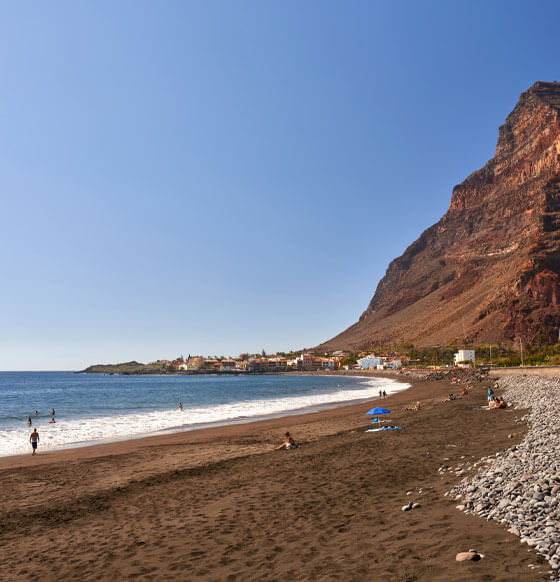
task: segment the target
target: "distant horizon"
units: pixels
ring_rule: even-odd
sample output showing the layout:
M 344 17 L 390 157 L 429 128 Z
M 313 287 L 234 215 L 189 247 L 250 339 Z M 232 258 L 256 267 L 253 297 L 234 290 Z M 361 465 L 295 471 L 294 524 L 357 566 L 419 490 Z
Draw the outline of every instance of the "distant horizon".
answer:
M 500 127 L 522 93 L 535 82 L 558 79 L 555 26 L 560 6 L 544 0 L 531 13 L 504 1 L 458 5 L 436 0 L 427 4 L 359 0 L 346 7 L 330 0 L 268 6 L 251 0 L 243 5 L 167 2 L 165 10 L 153 4 L 101 0 L 93 4 L 13 4 L 2 7 L 0 69 L 5 89 L 1 96 L 4 137 L 0 159 L 5 219 L 1 235 L 2 261 L 0 368 L 6 371 L 77 371 L 95 362 L 150 361 L 149 353 L 174 354 L 177 345 L 196 353 L 286 352 L 320 344 L 357 322 L 389 264 L 447 211 L 453 187 L 492 158 Z

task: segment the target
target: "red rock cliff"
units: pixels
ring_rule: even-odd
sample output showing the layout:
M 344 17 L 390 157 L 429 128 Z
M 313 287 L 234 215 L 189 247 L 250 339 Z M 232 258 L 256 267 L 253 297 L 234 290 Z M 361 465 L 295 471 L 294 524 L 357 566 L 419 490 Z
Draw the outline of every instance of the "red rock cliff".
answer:
M 476 343 L 523 340 L 557 341 L 560 319 L 560 83 L 538 82 L 524 93 L 500 130 L 495 157 L 454 189 L 449 209 L 439 222 L 429 228 L 398 258 L 391 262 L 370 303 L 358 322 L 319 348 L 324 349 L 350 348 L 355 349 L 408 342 L 423 346 L 469 341 Z

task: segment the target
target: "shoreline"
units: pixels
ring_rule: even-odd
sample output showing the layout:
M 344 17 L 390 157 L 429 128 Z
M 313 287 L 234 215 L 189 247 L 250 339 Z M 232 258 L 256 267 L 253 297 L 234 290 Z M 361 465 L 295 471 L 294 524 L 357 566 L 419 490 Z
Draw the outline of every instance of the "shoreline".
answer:
M 299 408 L 290 409 L 247 416 L 240 416 L 218 420 L 211 420 L 189 424 L 179 424 L 151 431 L 122 435 L 117 435 L 65 443 L 46 448 L 39 446 L 39 454 L 43 455 L 64 450 L 74 450 L 86 447 L 124 442 L 128 440 L 137 441 L 145 438 L 158 437 L 185 432 L 190 432 L 205 429 L 217 428 L 232 425 L 238 425 L 275 419 L 279 419 L 306 414 L 377 400 L 376 396 L 368 395 L 355 398 L 337 401 L 328 401 L 305 405 Z M 376 378 L 389 380 L 394 384 L 405 384 L 409 387 L 411 383 L 401 378 L 392 378 L 385 375 L 367 374 L 351 374 L 352 377 L 368 380 Z M 28 453 L 19 452 L 1 455 L 0 460 L 7 457 L 24 456 Z M 325 375 L 318 373 L 297 373 L 297 375 L 309 375 L 314 376 Z M 329 373 L 328 376 L 348 377 L 348 374 L 341 374 Z M 409 388 L 386 389 L 400 392 Z M 45 426 L 37 425 L 37 429 L 45 429 Z M 186 409 L 185 414 L 186 419 L 190 409 Z
M 179 435 L 210 431 L 245 426 L 250 430 L 251 426 L 269 422 L 298 424 L 307 420 L 309 416 L 346 408 L 352 410 L 356 407 L 364 406 L 377 402 L 379 398 L 366 397 L 361 399 L 316 405 L 307 409 L 299 409 L 257 417 L 248 417 L 244 419 L 236 419 L 206 423 L 187 428 L 166 429 L 153 433 L 140 434 L 136 436 L 125 436 L 119 439 L 97 441 L 85 441 L 81 443 L 72 443 L 59 448 L 58 447 L 45 450 L 41 450 L 40 443 L 37 455 L 33 456 L 33 462 L 43 463 L 42 458 L 48 457 L 48 462 L 59 454 L 76 452 L 87 449 L 83 457 L 88 458 L 95 455 L 96 449 L 102 454 L 111 454 L 110 450 L 114 445 L 118 450 L 122 447 L 128 450 L 133 450 L 136 444 L 140 446 L 149 446 L 158 444 L 158 439 L 163 444 L 169 441 L 174 442 Z M 0 457 L 0 471 L 7 466 L 17 466 L 17 460 L 21 458 L 23 465 L 27 465 L 26 459 L 31 456 L 27 453 L 19 453 Z M 407 392 L 412 388 L 411 382 L 404 379 L 394 378 L 396 382 L 410 385 L 386 397 Z M 7 458 L 15 460 L 16 464 L 6 462 Z M 82 458 L 79 453 L 71 457 Z
M 478 384 L 466 398 L 442 404 L 443 397 L 458 387 L 446 381 L 422 382 L 407 379 L 411 388 L 387 397 L 383 404 L 393 411 L 389 420 L 405 430 L 368 434 L 367 402 L 302 415 L 56 452 L 0 459 L 0 486 L 6 493 L 0 513 L 0 568 L 10 580 L 29 580 L 40 567 L 41 578 L 52 581 L 74 577 L 84 580 L 147 579 L 254 580 L 424 580 L 432 582 L 546 580 L 546 566 L 513 535 L 494 523 L 460 512 L 445 494 L 459 479 L 451 472 L 440 473 L 441 464 L 455 466 L 464 458 L 474 461 L 514 445 L 527 431 L 518 423 L 524 412 L 512 409 L 488 412 L 472 410 L 487 400 L 484 389 Z M 455 553 L 475 548 L 487 557 L 478 562 L 455 562 Z M 287 429 L 302 447 L 293 451 L 274 451 Z M 400 507 L 413 499 L 421 508 L 404 513 Z M 420 413 L 404 410 L 418 400 L 423 403 Z

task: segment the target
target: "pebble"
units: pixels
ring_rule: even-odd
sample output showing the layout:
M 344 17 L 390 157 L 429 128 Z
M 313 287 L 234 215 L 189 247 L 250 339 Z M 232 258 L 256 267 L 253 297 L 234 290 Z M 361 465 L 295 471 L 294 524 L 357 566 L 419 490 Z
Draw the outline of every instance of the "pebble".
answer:
M 520 422 L 528 422 L 528 431 L 522 442 L 506 450 L 482 459 L 472 466 L 480 468 L 477 474 L 467 476 L 449 492 L 450 498 L 460 500 L 457 509 L 497 521 L 544 557 L 552 569 L 551 579 L 560 581 L 560 507 L 557 497 L 560 492 L 560 402 L 560 378 L 529 376 L 511 376 L 502 378 L 497 382 L 504 391 L 503 397 L 517 408 L 529 410 Z M 465 555 L 471 552 L 462 552 L 456 556 Z
M 476 561 L 480 560 L 482 556 L 475 551 L 470 550 L 472 551 L 465 552 L 461 552 L 456 555 L 456 561 L 466 561 L 470 560 L 472 561 Z
M 421 507 L 421 504 L 416 502 L 410 501 L 409 503 L 401 507 L 402 511 L 408 511 L 412 509 L 416 509 Z

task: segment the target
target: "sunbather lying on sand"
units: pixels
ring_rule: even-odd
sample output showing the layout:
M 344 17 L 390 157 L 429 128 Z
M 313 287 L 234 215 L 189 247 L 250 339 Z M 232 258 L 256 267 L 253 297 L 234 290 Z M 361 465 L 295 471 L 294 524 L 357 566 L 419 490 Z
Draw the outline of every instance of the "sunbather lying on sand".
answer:
M 462 397 L 458 397 L 453 394 L 454 393 L 449 393 L 448 398 L 442 401 L 443 403 L 459 399 Z

